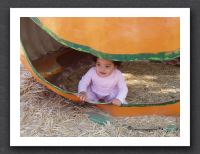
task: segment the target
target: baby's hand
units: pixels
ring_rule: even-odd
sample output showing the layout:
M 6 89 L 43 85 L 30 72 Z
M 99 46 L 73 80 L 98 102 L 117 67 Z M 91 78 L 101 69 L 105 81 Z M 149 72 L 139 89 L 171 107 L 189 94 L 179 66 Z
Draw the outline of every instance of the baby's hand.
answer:
M 110 102 L 113 104 L 119 106 L 121 106 L 121 101 L 118 99 L 114 99 Z
M 80 92 L 78 95 L 79 99 L 80 97 L 81 102 L 85 102 L 87 98 L 86 92 Z

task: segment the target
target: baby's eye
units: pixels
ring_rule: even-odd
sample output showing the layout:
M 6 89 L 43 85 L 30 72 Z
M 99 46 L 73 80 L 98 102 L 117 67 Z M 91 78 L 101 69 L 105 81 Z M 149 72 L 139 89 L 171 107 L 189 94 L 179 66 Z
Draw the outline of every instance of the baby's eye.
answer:
M 106 66 L 104 67 L 109 68 L 111 66 Z
M 98 66 L 100 66 L 100 64 L 95 64 Z

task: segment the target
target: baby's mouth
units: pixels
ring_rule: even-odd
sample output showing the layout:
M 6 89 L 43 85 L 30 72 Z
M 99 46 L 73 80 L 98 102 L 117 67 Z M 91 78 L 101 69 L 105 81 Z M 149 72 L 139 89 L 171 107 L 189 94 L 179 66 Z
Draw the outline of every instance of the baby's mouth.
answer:
M 101 73 L 100 74 L 105 75 L 107 74 L 103 72 L 99 72 Z

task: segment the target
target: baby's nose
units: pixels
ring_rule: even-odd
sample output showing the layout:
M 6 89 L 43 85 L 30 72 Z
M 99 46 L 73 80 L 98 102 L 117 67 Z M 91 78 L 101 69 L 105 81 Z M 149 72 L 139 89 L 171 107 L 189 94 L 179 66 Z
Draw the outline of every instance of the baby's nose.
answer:
M 104 73 L 105 69 L 104 66 L 103 68 L 102 66 L 101 71 L 103 71 Z

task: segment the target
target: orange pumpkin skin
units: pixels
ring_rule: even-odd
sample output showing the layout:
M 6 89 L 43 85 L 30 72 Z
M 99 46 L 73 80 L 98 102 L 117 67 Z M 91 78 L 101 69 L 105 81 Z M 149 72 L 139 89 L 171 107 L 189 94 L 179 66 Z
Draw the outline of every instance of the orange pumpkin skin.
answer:
M 176 50 L 180 48 L 180 18 L 176 17 L 122 17 L 124 18 L 116 17 L 38 17 L 43 26 L 51 31 L 62 39 L 75 43 L 82 45 L 87 46 L 97 51 L 109 54 L 132 54 L 151 53 L 168 52 Z
M 134 107 L 121 107 L 113 105 L 98 105 L 96 106 L 103 110 L 114 116 L 137 116 L 152 115 L 156 115 L 173 116 L 180 116 L 180 101 L 179 101 L 174 104 L 170 104 L 157 106 L 152 106 Z

